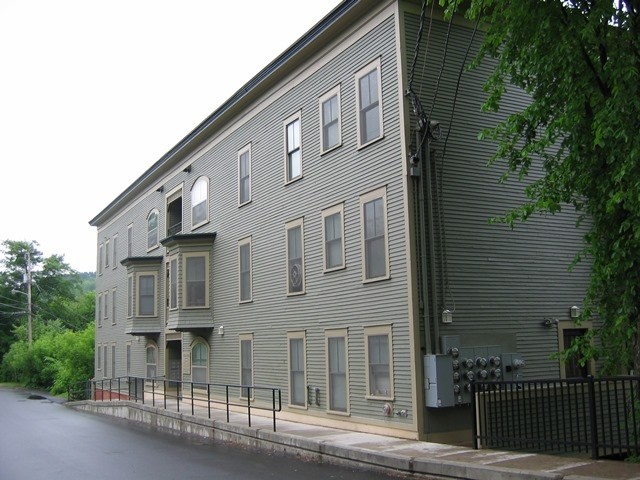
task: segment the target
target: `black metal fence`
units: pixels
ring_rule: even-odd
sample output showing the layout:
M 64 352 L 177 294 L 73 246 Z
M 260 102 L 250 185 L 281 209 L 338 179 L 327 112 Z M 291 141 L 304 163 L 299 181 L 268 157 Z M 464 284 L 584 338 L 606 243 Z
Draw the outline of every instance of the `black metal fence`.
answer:
M 231 409 L 246 411 L 249 426 L 251 426 L 252 411 L 260 410 L 271 412 L 274 433 L 276 429 L 276 413 L 282 410 L 281 390 L 277 388 L 251 385 L 237 385 L 188 382 L 155 378 L 133 377 L 128 376 L 111 379 L 95 380 L 86 383 L 82 390 L 77 387 L 69 387 L 69 400 L 92 399 L 96 401 L 130 400 L 164 408 L 175 408 L 177 412 L 187 408 L 194 416 L 197 408 L 205 408 L 209 419 L 216 405 L 224 405 L 226 413 L 226 422 L 230 421 Z
M 640 455 L 640 377 L 610 377 L 596 379 L 590 377 L 586 378 L 472 383 L 473 440 L 475 448 L 498 448 L 553 453 L 588 453 L 593 458 L 623 458 Z

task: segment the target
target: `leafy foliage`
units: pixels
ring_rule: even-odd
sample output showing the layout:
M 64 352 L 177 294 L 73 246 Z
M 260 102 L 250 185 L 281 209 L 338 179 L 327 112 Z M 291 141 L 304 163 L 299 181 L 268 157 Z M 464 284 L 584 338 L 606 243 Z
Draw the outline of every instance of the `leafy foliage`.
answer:
M 22 338 L 12 344 L 9 351 L 4 357 L 0 371 L 2 378 L 9 381 L 19 381 L 27 386 L 49 390 L 55 394 L 65 393 L 68 386 L 88 379 L 93 376 L 94 360 L 94 323 L 89 323 L 83 330 L 75 332 L 64 327 L 60 322 L 56 321 L 48 325 L 40 325 L 39 330 L 33 345 L 29 348 L 24 327 L 18 327 L 17 336 Z
M 525 177 L 534 163 L 539 161 L 546 175 L 524 188 L 528 201 L 515 210 L 507 212 L 502 220 L 512 226 L 536 213 L 557 213 L 566 205 L 572 205 L 589 221 L 584 255 L 589 257 L 594 267 L 581 318 L 586 319 L 597 313 L 602 324 L 592 335 L 598 337 L 598 342 L 581 342 L 573 347 L 584 359 L 601 358 L 606 373 L 625 371 L 631 366 L 640 373 L 640 137 L 640 6 L 636 0 L 603 1 L 591 0 L 473 0 L 464 3 L 466 17 L 484 20 L 485 35 L 477 63 L 489 56 L 497 60 L 496 66 L 485 86 L 488 94 L 485 109 L 498 109 L 502 95 L 512 84 L 530 94 L 531 102 L 528 107 L 482 135 L 498 142 L 499 146 L 493 161 L 506 161 L 505 178 L 513 174 Z M 461 10 L 459 0 L 439 0 L 449 15 Z
M 86 288 L 96 284 L 91 282 L 90 274 L 78 274 L 65 263 L 63 256 L 53 255 L 45 258 L 37 247 L 37 242 L 18 242 L 7 240 L 2 243 L 2 256 L 0 260 L 0 376 L 3 380 L 17 381 L 36 388 L 51 389 L 55 393 L 64 393 L 68 384 L 85 380 L 93 376 L 95 295 Z M 32 283 L 31 295 L 33 318 L 33 344 L 29 347 L 27 329 L 27 299 L 25 284 L 27 280 L 27 253 L 29 254 Z

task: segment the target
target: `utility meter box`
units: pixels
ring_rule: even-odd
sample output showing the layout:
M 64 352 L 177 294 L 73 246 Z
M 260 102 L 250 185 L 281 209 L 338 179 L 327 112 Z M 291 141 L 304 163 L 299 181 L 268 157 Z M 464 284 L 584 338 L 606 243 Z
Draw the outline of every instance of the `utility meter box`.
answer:
M 454 391 L 451 384 L 453 376 L 453 367 L 450 355 L 443 355 L 429 354 L 424 356 L 425 386 L 425 392 L 426 406 L 436 408 L 456 406 Z

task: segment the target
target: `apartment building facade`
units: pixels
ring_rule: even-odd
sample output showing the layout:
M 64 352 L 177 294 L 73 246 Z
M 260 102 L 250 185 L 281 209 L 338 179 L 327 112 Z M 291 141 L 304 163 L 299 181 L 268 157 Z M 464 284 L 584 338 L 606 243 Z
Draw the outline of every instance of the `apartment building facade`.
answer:
M 425 355 L 449 355 L 452 347 L 499 345 L 502 352 L 517 352 L 525 361 L 528 376 L 561 376 L 568 372 L 552 355 L 574 331 L 569 308 L 580 303 L 587 279 L 588 268 L 567 269 L 582 241 L 571 214 L 537 219 L 513 231 L 487 221 L 521 201 L 522 185 L 498 185 L 499 170 L 485 167 L 496 147 L 477 140 L 477 133 L 527 101 L 519 91 L 506 93 L 507 112 L 491 115 L 480 113 L 486 68 L 460 74 L 472 27 L 457 19 L 451 24 L 439 17 L 431 18 L 429 54 L 413 61 L 421 21 L 421 3 L 403 0 L 378 2 L 346 0 L 250 81 L 89 222 L 97 228 L 96 379 L 132 375 L 198 382 L 273 386 L 283 389 L 283 418 L 412 438 L 444 439 L 469 428 L 465 404 L 441 408 L 426 404 L 431 381 L 426 373 Z M 411 96 L 406 94 L 410 81 L 414 94 L 429 111 L 430 135 L 421 134 Z

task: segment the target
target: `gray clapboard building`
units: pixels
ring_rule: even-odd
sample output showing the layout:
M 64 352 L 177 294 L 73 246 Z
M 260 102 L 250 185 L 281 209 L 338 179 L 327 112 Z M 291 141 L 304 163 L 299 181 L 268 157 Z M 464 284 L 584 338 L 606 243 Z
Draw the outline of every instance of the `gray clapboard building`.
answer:
M 507 90 L 500 113 L 482 113 L 483 83 L 491 68 L 488 64 L 471 71 L 462 68 L 478 50 L 480 32 L 472 39 L 473 26 L 460 18 L 448 23 L 438 11 L 421 19 L 421 2 L 400 0 L 345 0 L 199 125 L 90 221 L 97 229 L 96 379 L 133 376 L 216 383 L 281 387 L 284 406 L 280 418 L 412 438 L 454 440 L 469 429 L 468 384 L 471 378 L 482 380 L 571 376 L 584 373 L 551 357 L 574 336 L 583 333 L 570 319 L 579 306 L 588 280 L 588 265 L 567 269 L 583 242 L 572 213 L 535 218 L 513 230 L 488 221 L 523 201 L 521 183 L 498 184 L 503 169 L 486 167 L 496 145 L 478 139 L 478 133 L 527 103 L 525 94 Z

